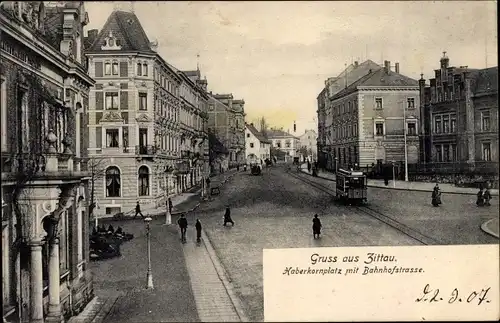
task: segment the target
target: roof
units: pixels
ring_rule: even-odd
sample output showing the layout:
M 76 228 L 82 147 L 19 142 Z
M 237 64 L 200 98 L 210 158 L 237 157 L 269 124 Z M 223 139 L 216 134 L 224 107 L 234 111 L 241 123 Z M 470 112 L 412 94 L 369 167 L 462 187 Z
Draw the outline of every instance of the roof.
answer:
M 267 138 L 272 139 L 277 138 L 286 137 L 290 138 L 291 137 L 295 139 L 300 139 L 282 130 L 274 129 L 269 129 L 266 131 L 267 137 Z
M 105 43 L 105 38 L 109 36 L 110 32 L 112 32 L 113 36 L 118 40 L 121 47 L 121 51 L 137 51 L 155 53 L 150 46 L 150 42 L 138 18 L 135 13 L 116 10 L 111 13 L 99 34 L 94 42 L 88 51 L 102 51 L 101 46 Z
M 246 124 L 246 126 L 251 133 L 262 143 L 271 143 L 264 135 L 264 134 L 258 131 L 253 125 L 254 124 Z
M 405 76 L 390 70 L 390 73 L 386 73 L 385 68 L 379 68 L 379 69 L 370 71 L 364 76 L 360 78 L 355 82 L 350 85 L 346 88 L 334 95 L 331 99 L 332 100 L 339 98 L 356 91 L 358 87 L 363 86 L 376 86 L 385 87 L 408 86 L 418 86 L 418 81 Z
M 58 7 L 45 7 L 45 11 L 44 28 L 45 34 L 43 37 L 50 45 L 59 51 L 60 47 L 60 44 L 63 39 L 63 33 L 62 29 L 63 23 L 63 12 L 64 8 Z
M 498 66 L 494 67 L 479 70 L 474 73 L 475 85 L 473 92 L 475 95 L 484 94 L 492 94 L 498 92 Z

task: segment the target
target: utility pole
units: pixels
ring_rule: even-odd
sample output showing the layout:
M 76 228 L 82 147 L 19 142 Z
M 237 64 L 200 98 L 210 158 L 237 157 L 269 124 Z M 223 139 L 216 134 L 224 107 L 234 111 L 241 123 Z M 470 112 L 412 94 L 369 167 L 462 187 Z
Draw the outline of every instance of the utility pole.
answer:
M 407 183 L 408 179 L 408 161 L 407 142 L 407 133 L 406 114 L 406 106 L 404 105 L 404 101 L 402 101 L 403 112 L 404 130 L 404 148 L 405 168 L 405 180 Z

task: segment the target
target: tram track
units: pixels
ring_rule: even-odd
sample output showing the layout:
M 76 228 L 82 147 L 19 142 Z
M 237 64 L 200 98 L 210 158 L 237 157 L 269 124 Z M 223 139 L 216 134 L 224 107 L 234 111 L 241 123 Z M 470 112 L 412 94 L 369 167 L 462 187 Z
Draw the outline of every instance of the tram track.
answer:
M 349 207 L 352 208 L 360 213 L 370 217 L 374 218 L 400 232 L 416 241 L 417 241 L 423 245 L 439 245 L 443 244 L 443 243 L 416 230 L 395 219 L 369 207 L 370 206 L 353 206 Z M 303 175 L 296 174 L 291 171 L 287 171 L 288 174 L 297 179 L 335 198 L 336 198 L 335 191 L 333 191 L 329 188 L 308 179 Z

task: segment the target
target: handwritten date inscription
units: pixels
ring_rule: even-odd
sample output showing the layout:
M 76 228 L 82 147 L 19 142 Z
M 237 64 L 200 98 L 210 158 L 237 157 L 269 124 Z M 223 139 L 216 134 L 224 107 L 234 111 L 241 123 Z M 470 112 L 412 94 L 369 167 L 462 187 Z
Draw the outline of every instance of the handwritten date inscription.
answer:
M 425 302 L 429 303 L 446 302 L 450 304 L 457 303 L 470 303 L 478 305 L 478 306 L 484 303 L 490 303 L 491 301 L 486 297 L 491 287 L 485 289 L 469 291 L 464 293 L 459 292 L 458 288 L 453 289 L 447 296 L 445 291 L 441 294 L 440 289 L 432 289 L 428 283 L 423 290 L 422 296 L 416 299 L 415 302 L 425 303 Z

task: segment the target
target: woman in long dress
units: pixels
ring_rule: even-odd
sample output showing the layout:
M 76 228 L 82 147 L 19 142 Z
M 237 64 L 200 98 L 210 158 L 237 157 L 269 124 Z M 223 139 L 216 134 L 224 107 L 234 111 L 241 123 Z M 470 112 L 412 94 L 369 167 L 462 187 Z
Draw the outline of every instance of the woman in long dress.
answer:
M 432 205 L 435 207 L 439 206 L 441 203 L 441 193 L 438 184 L 436 184 L 432 193 Z
M 318 218 L 318 214 L 315 214 L 313 220 L 312 219 L 313 225 L 312 227 L 313 231 L 313 235 L 314 239 L 319 238 L 320 236 L 322 225 L 320 219 Z

